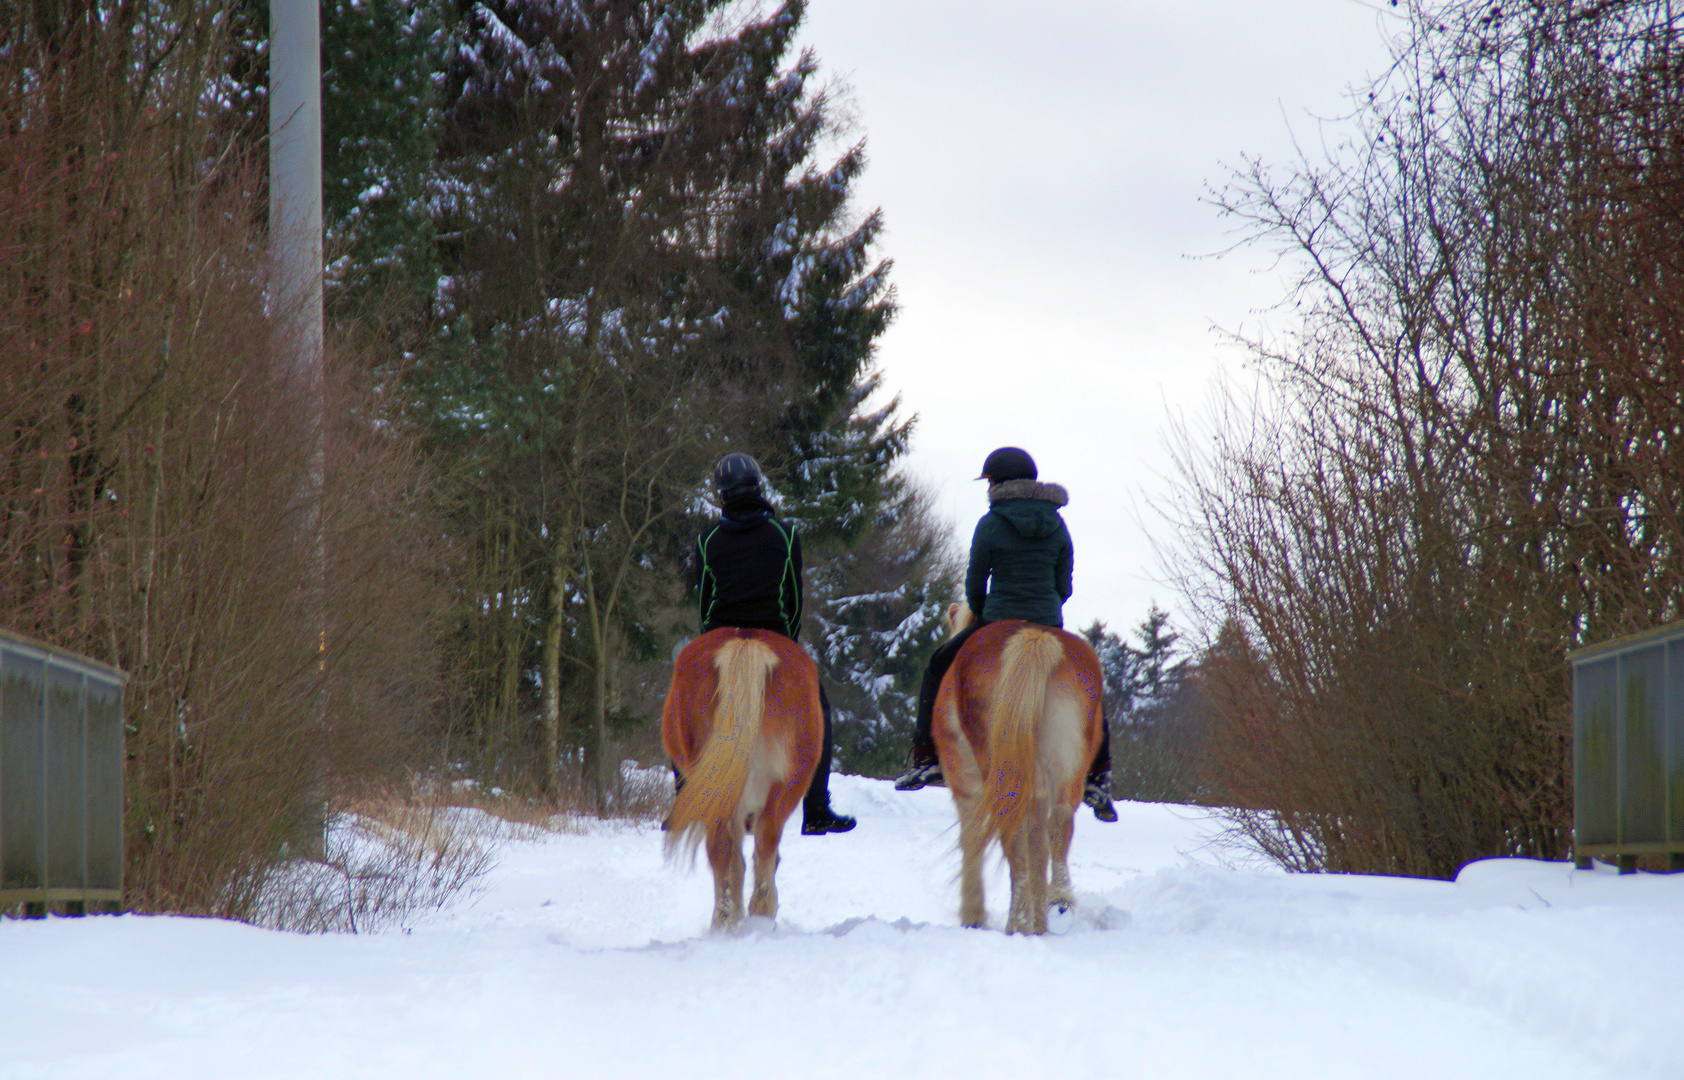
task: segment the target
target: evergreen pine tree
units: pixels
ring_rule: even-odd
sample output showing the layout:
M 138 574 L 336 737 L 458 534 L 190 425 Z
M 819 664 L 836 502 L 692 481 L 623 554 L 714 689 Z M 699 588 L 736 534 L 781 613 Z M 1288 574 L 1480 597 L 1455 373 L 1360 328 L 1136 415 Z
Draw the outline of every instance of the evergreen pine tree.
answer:
M 1139 646 L 1132 645 L 1097 621 L 1082 632 L 1099 656 L 1105 677 L 1106 717 L 1112 736 L 1112 794 L 1121 798 L 1140 801 L 1191 802 L 1201 797 L 1204 788 L 1196 767 L 1196 705 L 1189 660 L 1177 656 L 1176 646 L 1181 636 L 1169 628 L 1169 616 L 1154 604 L 1134 632 Z
M 428 200 L 439 115 L 438 98 L 451 15 L 446 0 L 324 0 L 321 11 L 322 73 L 323 208 L 330 300 L 339 311 L 353 311 L 373 303 L 387 305 L 391 317 L 414 316 L 424 309 L 438 274 Z
M 1151 709 L 1175 695 L 1186 673 L 1187 661 L 1175 659 L 1175 649 L 1181 635 L 1168 628 L 1169 615 L 1153 604 L 1145 618 L 1136 629 L 1136 635 L 1141 644 L 1138 650 L 1133 650 L 1133 684 L 1131 688 L 1130 715 Z
M 725 32 L 715 22 L 725 2 L 499 0 L 474 6 L 462 22 L 445 82 L 435 225 L 445 278 L 437 298 L 441 337 L 410 369 L 410 389 L 443 471 L 457 479 L 465 552 L 457 674 L 465 711 L 497 718 L 505 734 L 475 733 L 483 745 L 535 748 L 548 787 L 566 726 L 562 687 L 577 687 L 591 707 L 577 732 L 600 803 L 614 771 L 607 747 L 619 664 L 654 651 L 677 559 L 697 525 L 698 485 L 720 453 L 754 449 L 792 493 L 791 511 L 811 533 L 859 536 L 883 502 L 868 486 L 883 484 L 907 429 L 884 414 L 860 416 L 871 344 L 892 312 L 883 267 L 868 263 L 877 218 L 844 229 L 848 191 L 864 160 L 858 147 L 828 169 L 813 164 L 830 105 L 809 88 L 817 66 L 810 54 L 782 67 L 802 12 L 798 2 Z M 847 499 L 819 498 L 843 471 L 803 465 L 800 448 L 827 442 L 855 469 Z

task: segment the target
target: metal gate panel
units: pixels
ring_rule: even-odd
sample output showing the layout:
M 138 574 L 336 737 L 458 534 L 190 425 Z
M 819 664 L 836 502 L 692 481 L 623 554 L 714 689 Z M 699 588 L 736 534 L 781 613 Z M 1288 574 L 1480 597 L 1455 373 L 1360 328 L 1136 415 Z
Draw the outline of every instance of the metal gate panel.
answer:
M 1617 660 L 1611 658 L 1597 663 L 1580 665 L 1575 672 L 1575 845 L 1617 844 L 1619 838 L 1618 790 L 1617 701 Z
M 1671 854 L 1675 866 L 1684 861 L 1684 623 L 1678 623 L 1578 650 L 1567 655 L 1574 668 L 1574 852 L 1582 863 L 1591 856 L 1620 856 L 1622 870 L 1634 867 L 1637 855 Z
M 1667 838 L 1666 794 L 1664 781 L 1663 700 L 1665 693 L 1665 645 L 1631 651 L 1618 657 L 1621 678 L 1620 773 L 1620 844 L 1664 843 Z
M 85 657 L 0 630 L 0 908 L 20 902 L 120 902 L 122 897 L 123 837 L 122 690 L 127 674 Z
M 65 889 L 78 890 L 84 886 L 83 864 L 84 802 L 82 767 L 82 674 L 49 664 L 44 761 L 47 834 L 47 887 L 49 892 Z
M 86 889 L 121 896 L 123 864 L 123 753 L 122 686 L 89 677 L 86 682 L 85 804 L 88 809 L 85 837 L 86 849 Z
M 0 653 L 0 780 L 0 895 L 11 890 L 34 890 L 44 888 L 44 809 L 38 767 L 44 756 L 40 744 L 44 731 L 38 719 L 45 696 L 45 659 L 11 653 Z
M 1663 739 L 1665 746 L 1665 782 L 1668 807 L 1668 836 L 1674 840 L 1684 840 L 1684 641 L 1674 640 L 1668 644 L 1667 675 L 1668 694 L 1663 716 Z

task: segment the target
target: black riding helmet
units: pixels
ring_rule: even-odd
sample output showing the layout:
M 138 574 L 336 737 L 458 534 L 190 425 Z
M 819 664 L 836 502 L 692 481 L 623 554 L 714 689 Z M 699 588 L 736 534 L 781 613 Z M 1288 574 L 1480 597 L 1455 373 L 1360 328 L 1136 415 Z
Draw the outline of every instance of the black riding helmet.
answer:
M 1018 479 L 1035 480 L 1038 476 L 1038 470 L 1031 456 L 1025 451 L 1016 447 L 1000 447 L 988 455 L 978 479 L 988 479 L 992 484 Z
M 741 452 L 734 452 L 723 456 L 714 467 L 712 480 L 721 500 L 727 500 L 759 492 L 763 479 L 763 473 L 757 461 L 751 455 Z

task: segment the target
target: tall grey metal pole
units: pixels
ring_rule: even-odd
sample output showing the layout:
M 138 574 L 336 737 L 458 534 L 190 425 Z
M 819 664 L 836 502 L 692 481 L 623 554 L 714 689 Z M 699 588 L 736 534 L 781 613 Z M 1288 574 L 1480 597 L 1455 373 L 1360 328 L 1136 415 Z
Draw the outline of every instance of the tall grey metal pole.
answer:
M 270 134 L 270 212 L 273 293 L 279 326 L 278 342 L 304 386 L 319 388 L 322 344 L 322 224 L 320 31 L 318 0 L 271 0 L 269 106 Z
M 321 499 L 324 476 L 322 429 L 323 265 L 320 38 L 319 0 L 270 0 L 270 70 L 269 74 L 271 298 L 277 363 L 285 366 L 293 391 L 304 396 L 309 462 L 302 490 L 295 493 L 299 525 L 313 549 L 305 589 L 305 610 L 325 659 L 325 555 L 321 530 Z M 301 856 L 320 857 L 325 843 L 325 789 L 319 769 L 294 838 Z M 317 724 L 325 723 L 325 697 L 318 694 Z

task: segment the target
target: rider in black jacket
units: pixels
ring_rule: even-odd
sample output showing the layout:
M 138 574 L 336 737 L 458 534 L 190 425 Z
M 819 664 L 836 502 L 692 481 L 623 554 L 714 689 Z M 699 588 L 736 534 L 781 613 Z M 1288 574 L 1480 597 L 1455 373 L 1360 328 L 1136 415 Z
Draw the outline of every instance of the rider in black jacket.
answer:
M 725 455 L 715 467 L 713 478 L 723 508 L 719 523 L 698 537 L 696 548 L 700 625 L 702 634 L 722 626 L 767 630 L 798 641 L 802 609 L 802 559 L 800 539 L 794 527 L 779 521 L 762 493 L 763 476 L 756 460 L 745 452 Z M 821 682 L 819 691 L 823 720 L 823 743 L 820 759 L 803 803 L 803 835 L 848 831 L 857 824 L 854 818 L 831 811 L 828 784 L 832 750 L 831 708 Z
M 972 541 L 966 581 L 966 600 L 976 617 L 972 624 L 938 648 L 932 656 L 922 684 L 910 767 L 895 783 L 897 790 L 914 790 L 943 781 L 932 734 L 934 702 L 942 679 L 969 635 L 988 622 L 1013 619 L 1056 628 L 1062 628 L 1062 605 L 1072 595 L 1073 545 L 1058 509 L 1068 503 L 1068 495 L 1060 485 L 1037 482 L 1038 471 L 1029 453 L 1015 447 L 1002 447 L 987 456 L 980 479 L 989 479 L 990 511 L 977 524 Z M 1083 798 L 1102 822 L 1118 820 L 1109 794 L 1111 759 L 1107 725 L 1088 775 Z

